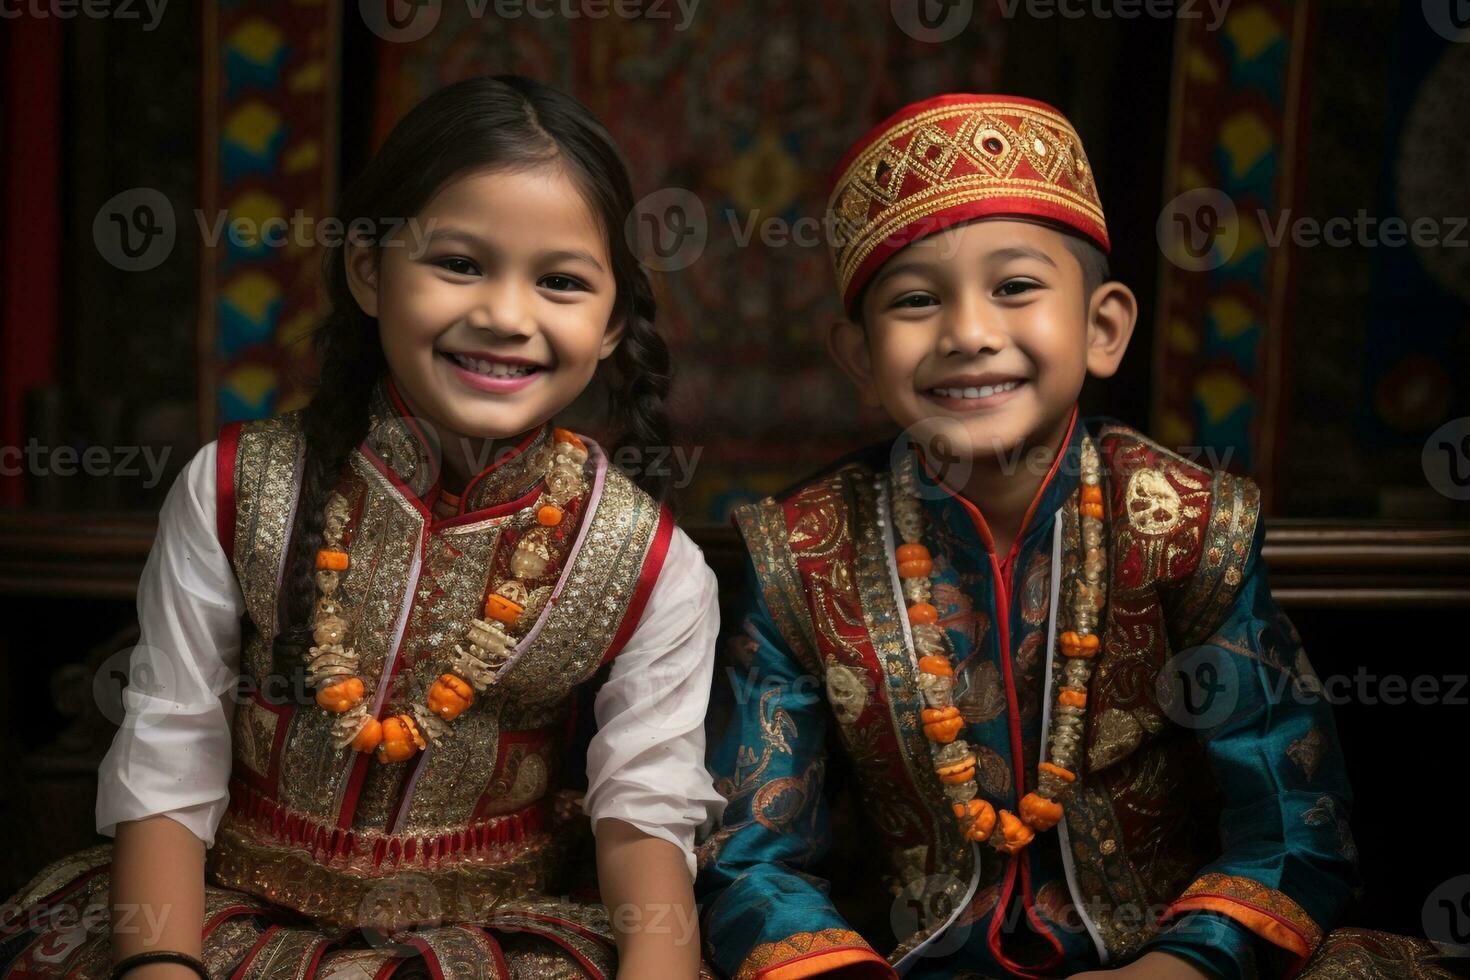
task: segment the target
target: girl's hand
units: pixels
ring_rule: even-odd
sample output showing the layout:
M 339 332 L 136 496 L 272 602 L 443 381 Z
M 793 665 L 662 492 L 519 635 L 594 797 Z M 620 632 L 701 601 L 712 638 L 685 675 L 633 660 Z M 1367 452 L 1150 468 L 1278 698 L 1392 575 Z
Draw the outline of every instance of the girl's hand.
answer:
M 1160 951 L 1147 953 L 1139 959 L 1125 966 L 1109 970 L 1089 971 L 1072 975 L 1073 980 L 1116 980 L 1120 978 L 1138 978 L 1142 980 L 1216 980 L 1214 975 L 1203 971 L 1184 959 L 1165 952 Z
M 684 853 L 671 842 L 649 836 L 628 823 L 612 818 L 599 819 L 596 830 L 598 875 L 601 895 L 608 912 L 618 948 L 618 980 L 637 980 L 654 977 L 676 980 L 697 980 L 700 960 L 700 942 L 692 885 Z

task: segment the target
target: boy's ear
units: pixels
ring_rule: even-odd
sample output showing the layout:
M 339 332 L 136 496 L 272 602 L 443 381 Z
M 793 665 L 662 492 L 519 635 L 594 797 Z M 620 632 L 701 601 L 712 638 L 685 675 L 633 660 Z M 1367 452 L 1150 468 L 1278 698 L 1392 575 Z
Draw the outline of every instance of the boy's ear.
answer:
M 1087 369 L 1089 374 L 1101 378 L 1110 377 L 1115 373 L 1125 352 L 1136 323 L 1138 308 L 1136 297 L 1126 284 L 1116 281 L 1107 281 L 1096 288 L 1089 302 L 1087 333 Z
M 599 360 L 605 359 L 612 355 L 621 341 L 625 333 L 627 324 L 625 316 L 620 316 L 610 321 L 605 331 L 599 354 Z
M 865 330 L 860 324 L 845 316 L 835 318 L 828 324 L 826 338 L 829 354 L 856 386 L 863 404 L 869 407 L 881 407 L 873 379 L 872 362 Z
M 378 287 L 379 279 L 376 249 L 348 241 L 343 254 L 349 290 L 365 315 L 372 317 L 378 317 Z

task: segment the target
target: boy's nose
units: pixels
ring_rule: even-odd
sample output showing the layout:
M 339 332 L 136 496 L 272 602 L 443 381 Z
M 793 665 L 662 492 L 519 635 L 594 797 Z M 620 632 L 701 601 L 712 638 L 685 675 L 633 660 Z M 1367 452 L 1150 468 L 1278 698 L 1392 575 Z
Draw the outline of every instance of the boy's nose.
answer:
M 987 311 L 973 305 L 961 305 L 954 308 L 951 316 L 946 318 L 945 327 L 940 339 L 941 353 L 968 355 L 999 351 L 1008 345 L 1008 338 L 995 317 L 987 315 Z

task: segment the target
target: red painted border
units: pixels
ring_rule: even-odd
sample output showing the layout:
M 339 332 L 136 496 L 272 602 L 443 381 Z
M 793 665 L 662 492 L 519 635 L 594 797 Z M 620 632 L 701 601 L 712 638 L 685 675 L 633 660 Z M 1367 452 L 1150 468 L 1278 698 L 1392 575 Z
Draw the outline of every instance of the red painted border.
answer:
M 217 536 L 226 555 L 232 562 L 237 518 L 236 489 L 235 483 L 238 443 L 243 422 L 233 422 L 222 427 L 217 438 L 216 467 L 216 514 Z
M 63 23 L 58 17 L 24 17 L 8 21 L 0 35 L 0 76 L 3 80 L 0 147 L 4 147 L 3 185 L 0 189 L 0 211 L 5 217 L 0 260 L 0 445 L 17 446 L 24 441 L 24 399 L 28 390 L 55 382 L 56 335 L 59 321 L 60 190 L 62 129 Z M 0 505 L 20 505 L 25 499 L 25 475 L 0 476 Z

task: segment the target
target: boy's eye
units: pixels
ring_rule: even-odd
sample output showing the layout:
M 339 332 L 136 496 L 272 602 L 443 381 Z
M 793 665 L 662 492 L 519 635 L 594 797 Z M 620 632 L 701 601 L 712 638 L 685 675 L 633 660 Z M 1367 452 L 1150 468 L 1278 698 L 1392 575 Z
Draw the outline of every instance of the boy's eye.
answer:
M 930 294 L 920 293 L 912 293 L 898 298 L 890 305 L 894 308 L 920 308 L 937 304 L 937 299 Z
M 587 290 L 586 284 L 573 277 L 561 274 L 554 274 L 543 277 L 538 284 L 555 291 L 564 291 Z
M 474 275 L 478 273 L 478 268 L 474 262 L 462 256 L 448 256 L 435 260 L 435 264 L 449 271 L 463 275 Z
M 1002 284 L 996 289 L 996 295 L 1003 296 L 1016 296 L 1037 288 L 1041 285 L 1031 280 L 1012 279 Z

